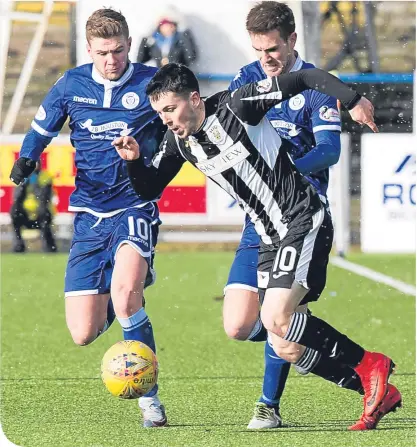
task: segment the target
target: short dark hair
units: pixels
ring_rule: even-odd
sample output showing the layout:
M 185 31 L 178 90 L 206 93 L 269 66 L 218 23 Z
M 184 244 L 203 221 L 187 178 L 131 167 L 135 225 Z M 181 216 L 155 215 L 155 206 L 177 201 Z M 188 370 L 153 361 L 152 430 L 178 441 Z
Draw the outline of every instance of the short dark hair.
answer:
M 192 71 L 184 65 L 176 63 L 168 63 L 157 71 L 147 86 L 146 93 L 152 100 L 157 100 L 164 94 L 171 92 L 180 95 L 185 95 L 195 91 L 200 92 L 198 80 Z
M 284 3 L 272 1 L 262 1 L 253 7 L 248 14 L 246 22 L 246 28 L 249 33 L 256 34 L 265 34 L 278 29 L 280 35 L 284 40 L 288 40 L 289 36 L 295 31 L 295 20 L 292 10 Z

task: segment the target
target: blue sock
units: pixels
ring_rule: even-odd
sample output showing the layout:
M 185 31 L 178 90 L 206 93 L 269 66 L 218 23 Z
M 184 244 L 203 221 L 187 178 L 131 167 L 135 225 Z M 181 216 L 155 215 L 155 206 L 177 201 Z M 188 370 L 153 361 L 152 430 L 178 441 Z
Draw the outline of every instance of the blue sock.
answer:
M 265 345 L 265 368 L 263 384 L 263 393 L 259 401 L 273 407 L 279 408 L 280 399 L 284 390 L 290 367 L 290 363 L 278 357 L 268 340 Z
M 152 326 L 148 316 L 147 315 L 144 308 L 142 307 L 133 315 L 127 318 L 117 318 L 122 327 L 125 340 L 136 340 L 142 342 L 148 346 L 156 353 L 156 349 Z M 158 392 L 158 385 L 155 385 L 154 388 L 145 395 L 145 397 L 152 397 Z

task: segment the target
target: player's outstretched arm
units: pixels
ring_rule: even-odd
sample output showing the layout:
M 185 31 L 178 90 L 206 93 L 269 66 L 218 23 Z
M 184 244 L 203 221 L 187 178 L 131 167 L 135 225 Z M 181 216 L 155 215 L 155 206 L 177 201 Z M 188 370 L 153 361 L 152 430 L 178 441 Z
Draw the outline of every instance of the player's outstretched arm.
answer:
M 54 85 L 47 94 L 37 112 L 31 125 L 31 129 L 27 133 L 23 141 L 18 160 L 15 162 L 10 175 L 10 179 L 17 185 L 22 184 L 30 175 L 34 171 L 36 164 L 45 148 L 49 145 L 53 137 L 57 136 L 68 116 L 64 98 L 65 86 L 68 75 L 67 71 Z
M 176 175 L 180 169 L 185 160 L 178 152 L 175 147 L 170 147 L 168 144 L 167 134 L 161 144 L 161 149 L 154 157 L 150 166 L 146 166 L 143 159 L 140 155 L 139 143 L 132 136 L 126 136 L 117 138 L 112 143 L 121 158 L 127 161 L 127 169 L 129 178 L 132 186 L 136 193 L 146 200 L 154 200 L 158 198 L 165 188 Z
M 349 110 L 353 120 L 359 123 L 368 125 L 374 132 L 378 131 L 377 127 L 374 121 L 374 109 L 372 103 L 368 100 L 360 95 L 337 78 L 324 70 L 316 69 L 305 69 L 297 72 L 281 75 L 277 80 L 280 89 L 282 93 L 282 100 L 287 99 L 304 90 L 309 89 L 317 90 L 325 94 L 338 98 L 343 105 Z
M 270 108 L 306 90 L 315 90 L 338 99 L 348 110 L 352 111 L 351 115 L 354 120 L 368 125 L 372 130 L 377 131 L 374 121 L 372 104 L 344 83 L 334 76 L 320 69 L 313 68 L 285 74 L 245 85 L 232 92 L 229 99 L 229 106 L 240 119 L 251 125 L 257 125 Z

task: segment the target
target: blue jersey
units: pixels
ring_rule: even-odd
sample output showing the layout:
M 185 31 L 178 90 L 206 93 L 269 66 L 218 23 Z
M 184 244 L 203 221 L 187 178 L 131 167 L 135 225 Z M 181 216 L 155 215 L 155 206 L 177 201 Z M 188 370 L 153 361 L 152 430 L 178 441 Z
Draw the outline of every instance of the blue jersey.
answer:
M 336 99 L 314 90 L 308 90 L 281 103 L 269 110 L 266 116 L 284 141 L 292 143 L 286 145 L 291 155 L 294 160 L 302 158 L 320 143 L 335 147 L 336 161 L 340 153 L 340 140 L 341 124 Z M 229 90 L 234 90 L 245 84 L 267 78 L 258 60 L 241 68 L 239 72 L 229 86 Z M 306 175 L 307 179 L 311 182 L 321 196 L 326 196 L 330 171 L 326 168 L 312 174 Z M 291 72 L 303 69 L 314 68 L 314 65 L 305 62 L 298 56 Z
M 75 181 L 75 189 L 70 198 L 69 211 L 85 211 L 101 217 L 111 216 L 127 208 L 143 206 L 146 202 L 139 197 L 130 186 L 126 164 L 119 156 L 111 143 L 116 137 L 130 135 L 136 138 L 145 157 L 150 161 L 157 149 L 162 138 L 164 129 L 160 120 L 151 107 L 145 92 L 146 86 L 156 71 L 156 68 L 129 63 L 128 69 L 118 81 L 104 80 L 91 63 L 69 70 L 56 82 L 43 101 L 24 140 L 20 155 L 36 160 L 49 141 L 58 134 L 68 117 L 71 131 L 70 140 L 75 149 L 75 163 L 77 170 Z

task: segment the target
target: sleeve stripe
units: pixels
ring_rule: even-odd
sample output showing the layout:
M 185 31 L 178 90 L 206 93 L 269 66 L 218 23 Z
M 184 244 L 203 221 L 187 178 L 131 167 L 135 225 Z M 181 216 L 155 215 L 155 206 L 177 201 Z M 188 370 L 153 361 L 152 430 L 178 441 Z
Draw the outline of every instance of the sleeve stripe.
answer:
M 45 130 L 41 127 L 34 121 L 32 121 L 31 126 L 35 131 L 44 136 L 49 137 L 55 137 L 57 136 L 59 132 L 49 132 Z
M 276 92 L 273 92 L 250 97 L 240 98 L 242 102 L 243 101 L 262 100 L 270 100 L 268 99 L 275 100 L 281 100 L 282 98 L 282 92 L 280 91 Z
M 319 125 L 321 126 L 317 126 L 313 127 L 313 133 L 326 130 L 337 131 L 341 132 L 341 125 Z
M 167 143 L 169 141 L 165 140 L 163 144 L 163 146 L 162 150 L 158 152 L 155 156 L 152 161 L 152 165 L 157 169 L 158 169 L 162 158 L 164 155 L 166 151 Z

